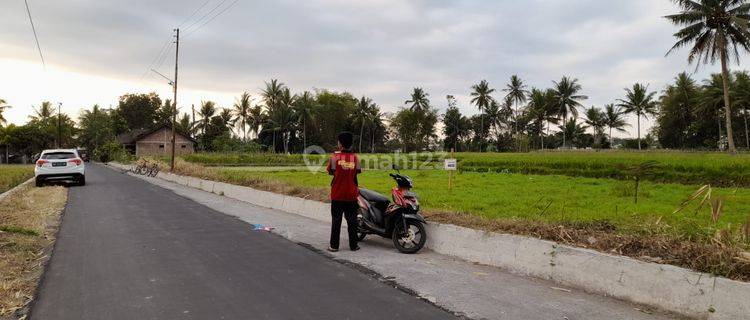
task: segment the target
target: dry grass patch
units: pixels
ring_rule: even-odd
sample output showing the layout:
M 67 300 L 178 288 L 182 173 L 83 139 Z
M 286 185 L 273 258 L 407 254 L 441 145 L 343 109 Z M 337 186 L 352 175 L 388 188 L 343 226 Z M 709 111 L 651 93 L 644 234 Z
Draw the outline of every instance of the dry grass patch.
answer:
M 0 202 L 0 280 L 0 319 L 23 319 L 27 312 L 26 308 L 35 295 L 38 282 L 50 253 L 59 222 L 59 218 L 67 200 L 67 189 L 60 186 L 53 186 L 42 188 L 27 186 Z

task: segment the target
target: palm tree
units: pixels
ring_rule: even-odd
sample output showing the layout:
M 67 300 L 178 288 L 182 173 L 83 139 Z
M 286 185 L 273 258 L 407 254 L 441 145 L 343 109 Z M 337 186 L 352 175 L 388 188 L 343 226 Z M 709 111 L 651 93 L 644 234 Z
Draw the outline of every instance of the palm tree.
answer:
M 688 59 L 689 64 L 695 61 L 705 64 L 714 63 L 720 59 L 722 71 L 725 117 L 729 152 L 733 154 L 737 152 L 734 142 L 733 132 L 732 128 L 728 60 L 734 57 L 739 65 L 740 48 L 746 51 L 750 51 L 750 32 L 747 27 L 750 22 L 750 4 L 745 0 L 673 0 L 683 11 L 673 15 L 665 16 L 669 21 L 683 28 L 673 35 L 679 39 L 667 53 L 668 55 L 677 49 L 686 46 L 692 46 Z
M 704 79 L 701 93 L 698 104 L 693 111 L 697 117 L 705 117 L 716 116 L 719 140 L 721 143 L 723 136 L 721 122 L 721 117 L 725 98 L 723 90 L 723 77 L 719 74 L 712 74 L 709 79 Z M 731 73 L 729 79 L 730 84 L 734 83 Z
M 250 94 L 245 91 L 235 103 L 233 111 L 234 117 L 232 121 L 240 125 L 240 129 L 243 134 L 243 141 L 247 141 L 247 125 L 249 118 L 249 113 L 251 106 L 250 98 Z
M 316 103 L 314 98 L 310 92 L 306 91 L 295 99 L 294 112 L 296 116 L 296 120 L 301 122 L 301 125 L 303 133 L 303 150 L 307 149 L 307 127 L 308 123 L 314 124 L 315 120 L 315 113 Z
M 638 148 L 641 151 L 641 144 L 640 121 L 641 117 L 648 118 L 649 115 L 655 115 L 657 112 L 658 103 L 654 98 L 657 92 L 648 92 L 648 87 L 638 83 L 635 83 L 632 88 L 625 88 L 626 94 L 625 99 L 618 99 L 619 103 L 618 106 L 623 108 L 623 113 L 628 114 L 635 113 L 637 117 L 637 126 Z
M 497 137 L 501 134 L 503 124 L 507 122 L 507 117 L 504 113 L 504 108 L 500 106 L 497 102 L 493 101 L 485 110 L 485 115 L 487 119 L 488 125 L 487 132 L 490 133 L 494 132 Z M 500 139 L 496 139 L 496 142 L 500 143 Z M 484 129 L 482 126 L 482 132 Z
M 233 121 L 233 117 L 232 110 L 222 108 L 218 116 L 221 120 L 221 123 L 225 125 L 231 132 L 234 127 L 236 123 Z
M 578 93 L 582 90 L 582 86 L 578 83 L 578 79 L 571 79 L 565 75 L 558 83 L 553 81 L 554 87 L 554 95 L 558 109 L 558 114 L 563 117 L 563 127 L 567 127 L 567 119 L 569 112 L 575 119 L 578 115 L 577 108 L 582 106 L 580 101 L 588 99 L 588 97 Z M 567 136 L 565 131 L 563 131 L 563 148 L 566 148 L 566 138 Z
M 201 106 L 199 112 L 199 119 L 193 125 L 195 129 L 200 130 L 205 134 L 210 126 L 210 122 L 211 118 L 215 115 L 216 111 L 216 107 L 214 102 L 210 101 L 201 101 Z
M 262 106 L 258 105 L 250 108 L 248 114 L 248 130 L 255 133 L 256 137 L 259 135 L 261 127 L 264 121 L 264 117 L 263 110 Z
M 541 149 L 544 149 L 544 123 L 556 122 L 556 107 L 554 103 L 554 93 L 550 90 L 540 90 L 533 87 L 529 95 L 529 102 L 526 109 L 529 115 L 534 121 L 538 127 Z
M 422 113 L 429 109 L 430 103 L 428 98 L 429 94 L 424 92 L 423 88 L 415 87 L 412 92 L 410 100 L 405 101 L 405 104 L 410 105 L 410 109 L 415 112 Z
M 585 122 L 594 132 L 594 146 L 601 146 L 601 138 L 604 134 L 604 129 L 607 125 L 606 113 L 593 106 L 587 109 L 586 108 L 585 117 L 586 117 Z
M 571 121 L 567 122 L 562 126 L 560 128 L 563 134 L 569 136 L 570 140 L 574 144 L 580 140 L 580 137 L 584 135 L 587 127 L 584 125 L 577 123 L 577 119 L 573 118 Z
M 477 106 L 481 114 L 481 128 L 484 128 L 484 111 L 496 100 L 490 95 L 495 92 L 496 89 L 490 88 L 489 84 L 486 80 L 482 80 L 479 84 L 474 85 L 470 88 L 473 90 L 471 94 L 471 103 Z M 480 146 L 480 153 L 482 150 L 482 148 L 484 137 L 481 137 Z
M 53 107 L 51 103 L 45 100 L 38 109 L 32 106 L 34 114 L 28 117 L 33 121 L 41 121 L 45 120 L 54 116 L 55 112 Z
M 6 124 L 7 123 L 7 119 L 3 116 L 4 111 L 12 107 L 6 104 L 8 103 L 5 100 L 0 98 L 0 125 Z
M 280 98 L 283 93 L 285 86 L 284 84 L 280 82 L 276 79 L 272 79 L 270 82 L 266 82 L 266 89 L 262 90 L 262 95 L 265 103 L 267 107 L 272 108 L 277 102 Z
M 376 134 L 378 127 L 378 125 L 382 126 L 382 119 L 386 117 L 386 113 L 382 112 L 381 111 L 377 104 L 373 103 L 368 111 L 370 120 L 372 125 L 371 153 L 375 153 L 375 142 Z
M 362 138 L 364 133 L 364 129 L 365 123 L 370 121 L 370 111 L 373 104 L 371 99 L 364 96 L 358 102 L 357 107 L 353 114 L 353 122 L 360 122 L 360 128 L 359 143 L 358 152 L 362 153 Z
M 744 120 L 746 148 L 750 149 L 750 139 L 748 121 L 748 112 L 750 109 L 750 75 L 745 71 L 735 73 L 735 84 L 733 88 L 735 99 L 734 103 L 742 113 Z
M 610 146 L 611 148 L 613 145 L 613 141 L 612 130 L 614 129 L 621 132 L 627 132 L 624 128 L 628 125 L 623 116 L 622 108 L 613 104 L 607 104 L 604 111 L 605 121 L 606 126 L 609 130 Z
M 269 128 L 264 128 L 264 130 L 273 132 L 273 143 L 274 153 L 276 150 L 276 138 L 277 134 L 281 135 L 284 151 L 284 153 L 289 153 L 289 142 L 291 138 L 291 132 L 295 118 L 293 105 L 295 104 L 295 98 L 291 93 L 290 89 L 286 87 L 283 87 L 279 95 L 273 98 L 275 100 L 266 100 L 271 102 L 271 106 L 267 106 L 266 124 L 270 126 Z
M 517 107 L 527 101 L 527 97 L 530 93 L 526 90 L 526 86 L 520 78 L 516 75 L 512 75 L 509 82 L 504 90 L 502 91 L 507 92 L 506 97 L 510 99 L 515 107 L 513 112 L 514 124 L 514 134 L 518 133 L 517 123 L 518 111 Z

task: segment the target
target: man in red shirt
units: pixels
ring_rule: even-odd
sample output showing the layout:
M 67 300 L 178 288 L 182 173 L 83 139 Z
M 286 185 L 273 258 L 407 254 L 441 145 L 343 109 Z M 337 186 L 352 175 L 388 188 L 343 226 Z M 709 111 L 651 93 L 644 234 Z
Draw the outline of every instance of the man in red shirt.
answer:
M 335 252 L 339 250 L 340 231 L 343 215 L 346 219 L 348 228 L 349 247 L 353 251 L 359 250 L 357 243 L 357 220 L 358 204 L 357 200 L 359 192 L 357 176 L 361 171 L 361 169 L 357 155 L 351 149 L 353 139 L 353 135 L 348 132 L 341 132 L 338 137 L 338 147 L 339 151 L 334 152 L 328 164 L 327 169 L 328 173 L 333 176 L 331 184 L 331 203 L 332 225 L 330 241 L 330 245 L 328 251 Z

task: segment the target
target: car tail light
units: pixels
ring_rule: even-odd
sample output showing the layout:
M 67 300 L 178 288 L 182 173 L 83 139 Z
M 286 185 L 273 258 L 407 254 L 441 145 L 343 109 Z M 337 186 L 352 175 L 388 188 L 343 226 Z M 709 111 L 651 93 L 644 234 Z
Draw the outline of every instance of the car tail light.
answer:
M 36 164 L 38 167 L 42 167 L 44 163 L 50 163 L 46 160 L 40 160 L 42 159 L 38 160 L 37 160 Z
M 71 159 L 73 160 L 69 160 L 68 162 L 72 162 L 73 163 L 77 166 L 81 164 L 82 163 L 81 159 Z

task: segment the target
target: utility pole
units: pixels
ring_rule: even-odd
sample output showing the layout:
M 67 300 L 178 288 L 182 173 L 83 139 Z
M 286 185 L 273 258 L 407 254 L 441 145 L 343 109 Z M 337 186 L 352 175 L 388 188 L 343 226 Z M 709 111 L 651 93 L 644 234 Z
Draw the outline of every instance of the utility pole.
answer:
M 61 139 L 61 108 L 62 102 L 58 103 L 58 108 L 57 127 L 57 146 L 58 150 L 62 146 Z
M 174 173 L 175 163 L 176 137 L 176 131 L 177 101 L 177 94 L 178 68 L 179 46 L 179 28 L 175 29 L 176 35 L 175 34 L 176 39 L 175 44 L 176 44 L 175 57 L 175 68 L 173 84 L 173 106 L 174 104 L 172 119 L 172 125 L 171 156 L 170 171 Z

